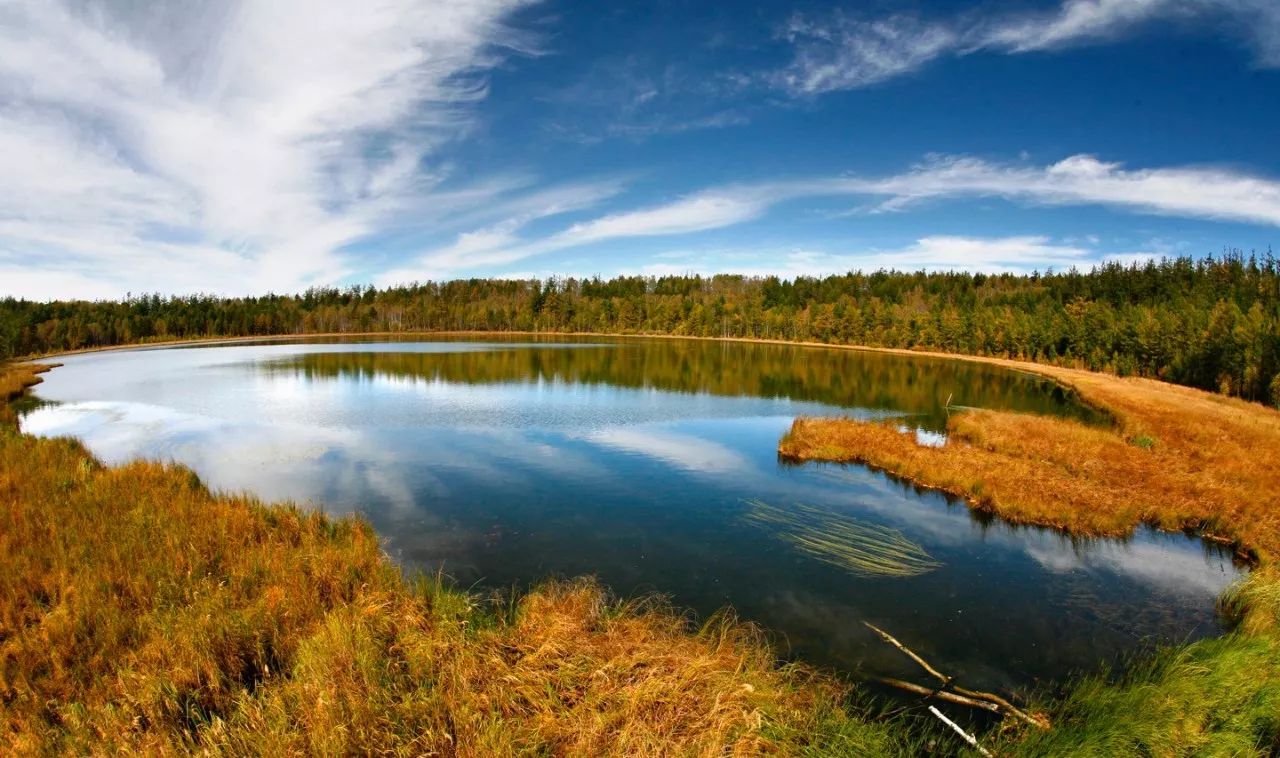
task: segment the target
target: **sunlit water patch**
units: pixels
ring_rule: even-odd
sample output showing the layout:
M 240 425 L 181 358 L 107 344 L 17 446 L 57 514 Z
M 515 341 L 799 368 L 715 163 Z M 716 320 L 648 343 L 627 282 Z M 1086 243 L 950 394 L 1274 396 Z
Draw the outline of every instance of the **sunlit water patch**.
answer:
M 1129 540 L 1074 540 L 1052 531 L 1011 526 L 861 467 L 780 465 L 775 445 L 797 414 L 894 418 L 926 444 L 942 442 L 948 403 L 1071 415 L 1105 424 L 1057 388 L 1026 376 L 969 364 L 832 350 L 670 341 L 629 341 L 604 345 L 452 342 L 253 345 L 117 352 L 70 357 L 37 388 L 45 404 L 25 414 L 22 428 L 37 435 L 75 435 L 107 463 L 144 456 L 185 462 L 215 489 L 251 491 L 270 499 L 291 498 L 334 513 L 361 512 L 386 539 L 388 551 L 409 569 L 444 570 L 465 585 L 508 587 L 555 576 L 597 575 L 621 595 L 658 591 L 705 614 L 728 604 L 776 633 L 786 652 L 820 665 L 892 675 L 910 672 L 860 622 L 876 623 L 972 686 L 1017 686 L 1087 668 L 1155 642 L 1174 642 L 1218 632 L 1213 599 L 1240 574 L 1227 552 L 1182 535 L 1142 531 Z

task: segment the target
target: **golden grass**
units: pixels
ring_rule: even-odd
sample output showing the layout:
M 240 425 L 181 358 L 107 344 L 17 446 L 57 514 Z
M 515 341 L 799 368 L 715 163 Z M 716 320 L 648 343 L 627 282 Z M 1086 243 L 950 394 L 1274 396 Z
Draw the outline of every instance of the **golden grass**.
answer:
M 1073 389 L 1083 401 L 1109 412 L 1115 420 L 1114 428 L 1095 428 L 1070 420 L 985 410 L 969 410 L 952 415 L 945 447 L 923 447 L 894 424 L 843 419 L 798 419 L 779 445 L 780 455 L 793 459 L 865 463 L 924 486 L 942 489 L 1010 520 L 1062 528 L 1078 534 L 1123 535 L 1143 522 L 1165 529 L 1191 529 L 1230 543 L 1259 561 L 1248 579 L 1225 593 L 1220 606 L 1234 630 L 1221 637 L 1163 650 L 1134 664 L 1120 677 L 1104 673 L 1084 677 L 1041 706 L 1051 714 L 1053 730 L 1009 730 L 996 735 L 992 746 L 999 754 L 1032 756 L 1195 755 L 1265 756 L 1280 753 L 1280 574 L 1275 563 L 1280 551 L 1280 412 L 1241 401 L 1151 380 L 1116 377 L 1069 369 L 990 359 L 994 363 L 1046 375 Z
M 0 426 L 0 702 L 0 754 L 204 753 L 238 755 L 386 753 L 412 755 L 738 755 L 814 753 L 909 754 L 903 735 L 850 713 L 846 687 L 797 666 L 780 666 L 756 630 L 722 616 L 699 628 L 657 601 L 617 603 L 590 579 L 546 585 L 507 605 L 447 589 L 439 581 L 408 582 L 381 551 L 379 540 L 366 524 L 248 498 L 211 494 L 187 468 L 143 461 L 112 469 L 100 466 L 75 441 L 32 438 Z M 0 387 L 30 383 L 23 373 Z
M 43 381 L 39 374 L 47 372 L 61 364 L 24 364 L 8 366 L 0 364 L 0 427 L 11 426 L 15 423 L 16 419 L 9 403 L 23 395 L 27 389 Z
M 1072 388 L 1085 402 L 1108 411 L 1117 419 L 1114 429 L 1091 427 L 1072 420 L 988 410 L 956 412 L 949 421 L 947 445 L 935 448 L 918 446 L 912 437 L 889 424 L 845 419 L 798 419 L 779 445 L 779 454 L 792 459 L 866 463 L 900 477 L 949 492 L 1014 521 L 1057 527 L 1081 534 L 1122 535 L 1144 522 L 1165 529 L 1192 529 L 1229 542 L 1263 559 L 1280 551 L 1280 412 L 1254 404 L 1151 380 L 1119 377 L 1038 365 L 1033 369 Z

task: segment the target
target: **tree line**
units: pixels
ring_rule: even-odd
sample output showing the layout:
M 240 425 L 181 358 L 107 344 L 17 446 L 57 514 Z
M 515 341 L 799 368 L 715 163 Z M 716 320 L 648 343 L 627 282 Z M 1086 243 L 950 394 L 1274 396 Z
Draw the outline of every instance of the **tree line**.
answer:
M 1218 256 L 1170 258 L 1131 264 L 1107 263 L 1082 271 L 991 274 L 880 271 L 790 280 L 732 275 L 529 280 L 470 279 L 389 287 L 312 288 L 301 294 L 247 297 L 132 295 L 121 301 L 27 301 L 10 297 L 0 300 L 0 357 L 20 357 L 67 350 L 164 340 L 208 337 L 373 332 L 477 331 L 586 332 L 756 338 L 906 348 L 1028 359 L 1130 375 L 1148 376 L 1280 406 L 1280 265 L 1269 250 L 1263 255 L 1229 251 Z

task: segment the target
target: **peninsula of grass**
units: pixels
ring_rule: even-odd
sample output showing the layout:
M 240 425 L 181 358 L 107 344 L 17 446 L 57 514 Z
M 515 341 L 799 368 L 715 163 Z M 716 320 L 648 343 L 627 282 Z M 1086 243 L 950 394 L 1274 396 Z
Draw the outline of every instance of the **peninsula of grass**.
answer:
M 1142 523 L 1169 530 L 1187 530 L 1229 544 L 1255 565 L 1248 580 L 1222 597 L 1222 613 L 1234 628 L 1225 636 L 1165 650 L 1116 679 L 1101 674 L 1076 683 L 1060 701 L 1048 705 L 1055 728 L 1004 738 L 1003 753 L 1042 755 L 1273 755 L 1280 752 L 1280 497 L 1280 412 L 1254 404 L 1151 380 L 1116 377 L 1071 369 L 991 360 L 1052 378 L 1076 392 L 1082 401 L 1110 413 L 1115 423 L 1106 429 L 1067 419 L 985 410 L 964 410 L 951 414 L 945 446 L 921 446 L 895 422 L 800 418 L 778 445 L 780 456 L 792 460 L 861 463 L 921 486 L 940 489 L 1011 521 L 1060 528 L 1074 534 L 1123 536 Z
M 910 739 L 898 726 L 861 716 L 846 686 L 796 665 L 781 665 L 757 631 L 722 615 L 699 627 L 657 601 L 620 603 L 589 579 L 548 584 L 506 603 L 452 590 L 439 581 L 406 579 L 365 523 L 208 491 L 185 467 L 142 461 L 111 469 L 100 465 L 75 441 L 20 435 L 9 410 L 0 432 L 0 710 L 0 753 L 25 755 L 202 753 L 240 755 L 603 755 L 912 754 Z M 39 379 L 30 367 L 0 368 L 0 400 L 11 399 Z

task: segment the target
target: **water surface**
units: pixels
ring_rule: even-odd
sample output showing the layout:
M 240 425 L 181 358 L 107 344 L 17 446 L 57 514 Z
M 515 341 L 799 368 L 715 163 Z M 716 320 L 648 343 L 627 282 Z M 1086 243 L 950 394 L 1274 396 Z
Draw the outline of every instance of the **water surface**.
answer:
M 361 512 L 386 539 L 388 552 L 410 569 L 443 570 L 464 585 L 510 588 L 553 576 L 596 575 L 623 597 L 656 590 L 705 615 L 727 604 L 776 633 L 787 654 L 844 671 L 918 675 L 861 626 L 864 619 L 883 627 L 973 687 L 1017 687 L 1087 668 L 1157 642 L 1177 642 L 1218 632 L 1213 599 L 1240 574 L 1225 551 L 1188 537 L 1143 530 L 1129 540 L 1073 540 L 1048 530 L 1013 526 L 975 513 L 937 493 L 918 490 L 861 467 L 779 464 L 776 443 L 797 414 L 892 417 L 926 437 L 944 430 L 948 404 L 1059 414 L 1106 423 L 1055 385 L 1031 376 L 964 362 L 830 349 L 663 340 L 563 341 L 316 342 L 138 350 L 71 356 L 36 389 L 44 404 L 23 416 L 26 432 L 77 435 L 106 463 L 142 456 L 185 462 L 213 488 L 298 500 L 333 513 Z M 876 551 L 887 535 L 928 557 L 904 573 L 868 571 L 813 550 L 806 538 L 836 534 L 868 535 Z M 795 525 L 760 514 L 795 515 Z

